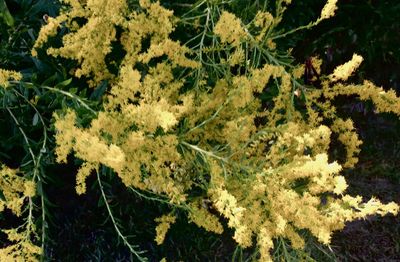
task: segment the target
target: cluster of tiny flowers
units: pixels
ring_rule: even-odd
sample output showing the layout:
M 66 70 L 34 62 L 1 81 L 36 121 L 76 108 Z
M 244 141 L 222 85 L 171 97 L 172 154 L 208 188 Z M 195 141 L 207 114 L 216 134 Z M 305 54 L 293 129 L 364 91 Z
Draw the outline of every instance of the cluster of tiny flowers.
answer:
M 9 70 L 0 69 L 0 86 L 7 88 L 9 85 L 9 80 L 13 80 L 18 81 L 22 79 L 22 74 L 18 72 Z
M 23 213 L 23 208 L 26 203 L 26 200 L 31 198 L 36 195 L 36 184 L 32 181 L 25 178 L 17 171 L 19 170 L 12 169 L 2 165 L 0 168 L 0 191 L 4 195 L 4 199 L 0 200 L 0 212 L 7 208 L 13 212 L 16 216 L 21 217 Z M 8 240 L 11 244 L 0 247 L 0 261 L 13 261 L 22 262 L 27 261 L 31 262 L 38 261 L 38 257 L 43 251 L 40 247 L 33 243 L 31 238 L 35 235 L 35 225 L 30 221 L 26 221 L 24 224 L 15 228 L 5 229 L 0 230 L 6 235 Z
M 334 16 L 337 9 L 337 1 L 339 0 L 328 0 L 324 7 L 323 8 L 321 12 L 320 19 L 327 19 Z
M 125 185 L 169 198 L 170 204 L 188 207 L 189 221 L 209 231 L 221 234 L 224 228 L 219 219 L 226 218 L 228 227 L 234 230 L 234 239 L 241 247 L 249 247 L 256 243 L 260 250 L 261 261 L 271 261 L 270 250 L 274 248 L 273 240 L 281 237 L 289 239 L 294 249 L 304 248 L 304 241 L 298 231 L 307 230 L 323 244 L 329 244 L 334 231 L 343 229 L 346 222 L 365 217 L 370 214 L 396 214 L 399 208 L 395 203 L 383 204 L 374 199 L 362 204 L 361 198 L 345 195 L 347 184 L 340 172 L 342 168 L 355 166 L 360 144 L 352 120 L 344 120 L 337 116 L 330 100 L 340 93 L 350 95 L 358 92 L 350 85 L 348 89 L 336 81 L 348 79 L 363 59 L 356 54 L 351 61 L 339 67 L 326 79 L 322 79 L 322 89 L 304 89 L 306 116 L 295 107 L 293 80 L 301 77 L 302 68 L 287 72 L 285 67 L 269 63 L 251 68 L 235 75 L 216 77 L 215 81 L 199 79 L 208 89 L 204 92 L 199 88 L 185 88 L 191 82 L 177 77 L 177 72 L 188 72 L 188 78 L 209 67 L 203 67 L 202 62 L 193 57 L 190 49 L 169 37 L 175 28 L 173 12 L 150 0 L 141 0 L 136 11 L 129 14 L 127 1 L 111 1 L 93 0 L 83 4 L 79 1 L 67 0 L 70 7 L 44 27 L 34 50 L 44 45 L 46 38 L 57 33 L 55 29 L 64 23 L 69 30 L 63 38 L 63 47 L 48 49 L 48 53 L 77 61 L 78 66 L 73 73 L 76 77 L 86 76 L 90 87 L 106 79 L 110 83 L 108 95 L 104 97 L 102 109 L 86 127 L 80 126 L 78 113 L 70 109 L 55 115 L 57 161 L 64 163 L 71 152 L 84 162 L 77 173 L 76 190 L 79 195 L 86 192 L 86 178 L 102 165 L 111 168 Z M 247 62 L 245 42 L 250 41 L 256 46 L 265 43 L 271 50 L 275 44 L 268 37 L 268 30 L 279 21 L 268 12 L 258 13 L 254 21 L 257 33 L 253 38 L 249 31 L 254 27 L 245 25 L 240 18 L 223 10 L 210 33 L 216 35 L 212 43 L 223 47 L 228 55 L 220 62 L 231 67 Z M 398 112 L 399 99 L 390 92 L 385 92 L 365 83 L 365 90 L 369 90 L 368 97 L 383 111 Z M 332 131 L 347 150 L 345 163 L 327 161 Z M 156 219 L 156 243 L 161 244 L 177 216 L 172 213 Z M 112 50 L 114 42 L 119 42 L 126 53 L 119 63 L 117 73 L 109 72 L 106 57 Z M 263 108 L 257 96 L 270 84 L 276 84 L 279 91 L 273 98 L 271 107 Z M 321 20 L 334 16 L 337 1 L 329 0 L 321 12 Z M 83 25 L 74 24 L 75 18 L 85 18 L 88 22 Z M 334 195 L 322 205 L 321 194 Z M 26 185 L 26 192 L 31 196 L 32 186 Z M 198 187 L 203 189 L 201 196 L 191 197 L 198 194 Z M 385 103 L 385 97 L 397 103 Z M 259 119 L 264 119 L 261 124 L 254 124 Z M 315 65 L 319 71 L 320 61 Z
M 334 72 L 329 76 L 332 82 L 338 81 L 341 80 L 345 81 L 346 80 L 354 73 L 361 63 L 362 63 L 363 59 L 362 57 L 356 54 L 354 54 L 351 60 L 348 62 L 335 68 Z

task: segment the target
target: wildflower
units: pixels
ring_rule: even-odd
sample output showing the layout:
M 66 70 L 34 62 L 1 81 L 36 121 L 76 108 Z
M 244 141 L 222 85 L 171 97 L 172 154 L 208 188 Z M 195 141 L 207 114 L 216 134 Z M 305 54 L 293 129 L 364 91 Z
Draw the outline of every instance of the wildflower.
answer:
M 335 187 L 333 191 L 336 194 L 341 194 L 345 191 L 348 186 L 344 177 L 342 176 L 339 176 L 335 177 Z
M 363 60 L 364 59 L 360 56 L 356 54 L 354 54 L 351 60 L 348 62 L 342 65 L 338 66 L 330 76 L 329 76 L 332 82 L 335 82 L 341 80 L 347 80 L 352 74 L 359 66 Z
M 214 33 L 218 35 L 220 38 L 222 43 L 228 43 L 233 45 L 234 46 L 239 46 L 242 40 L 246 38 L 247 34 L 245 30 L 242 26 L 241 24 L 241 20 L 235 16 L 235 15 L 228 12 L 224 11 L 221 16 L 219 20 L 214 28 Z
M 155 219 L 155 221 L 160 223 L 156 228 L 156 239 L 155 239 L 158 245 L 161 245 L 164 241 L 166 234 L 168 231 L 171 225 L 171 224 L 175 223 L 176 219 L 176 217 L 172 215 L 165 215 L 163 216 Z
M 338 0 L 328 0 L 324 7 L 323 8 L 321 12 L 320 19 L 320 20 L 327 19 L 334 16 L 337 9 L 337 5 L 336 5 Z
M 25 190 L 24 191 L 24 196 L 29 197 L 33 197 L 35 194 L 36 190 L 36 186 L 34 182 L 34 181 L 29 180 L 24 183 Z
M 22 77 L 21 73 L 15 71 L 0 69 L 0 86 L 2 86 L 6 88 L 9 86 L 9 80 L 11 79 L 17 81 L 21 80 L 22 78 Z
M 37 53 L 37 49 L 38 49 L 44 45 L 47 41 L 49 37 L 54 36 L 57 34 L 57 30 L 60 26 L 62 22 L 63 22 L 68 18 L 64 15 L 61 15 L 56 18 L 51 17 L 47 16 L 46 21 L 46 25 L 42 26 L 42 27 L 39 32 L 38 38 L 37 38 L 35 43 L 31 52 L 32 56 L 36 57 L 38 55 Z

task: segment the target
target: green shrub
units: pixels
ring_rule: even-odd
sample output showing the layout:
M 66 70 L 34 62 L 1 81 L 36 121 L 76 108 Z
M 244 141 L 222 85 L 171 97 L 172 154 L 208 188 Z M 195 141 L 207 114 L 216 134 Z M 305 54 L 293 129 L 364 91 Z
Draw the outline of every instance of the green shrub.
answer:
M 124 186 L 139 197 L 153 201 L 164 207 L 161 217 L 147 217 L 157 223 L 154 232 L 155 243 L 162 245 L 172 224 L 185 219 L 216 236 L 229 229 L 239 249 L 256 247 L 251 257 L 266 261 L 288 255 L 288 249 L 298 250 L 298 257 L 307 256 L 305 240 L 313 238 L 325 245 L 329 245 L 332 232 L 343 229 L 346 222 L 376 214 L 398 213 L 398 206 L 393 202 L 385 204 L 374 198 L 365 203 L 360 196 L 353 197 L 344 193 L 347 187 L 345 178 L 339 174 L 342 169 L 355 167 L 361 143 L 351 120 L 339 117 L 332 102 L 338 96 L 356 95 L 362 100 L 371 100 L 378 112 L 390 112 L 400 116 L 400 100 L 392 90 L 386 91 L 366 81 L 362 84 L 344 84 L 364 59 L 355 53 L 350 61 L 338 67 L 329 75 L 303 81 L 304 66 L 294 64 L 289 51 L 281 49 L 275 42 L 303 29 L 308 29 L 333 16 L 336 9 L 336 1 L 328 0 L 316 21 L 285 32 L 278 27 L 291 1 L 241 1 L 205 0 L 194 3 L 137 1 L 66 0 L 59 15 L 46 18 L 33 47 L 32 54 L 34 58 L 65 61 L 63 80 L 52 86 L 46 83 L 35 83 L 23 74 L 5 70 L 0 71 L 3 105 L 22 135 L 31 159 L 22 165 L 33 169 L 22 177 L 9 168 L 3 168 L 4 178 L 11 177 L 16 181 L 1 187 L 6 198 L 1 201 L 12 210 L 10 202 L 19 199 L 19 209 L 27 197 L 26 223 L 16 231 L 5 231 L 11 244 L 1 250 L 3 259 L 34 260 L 43 251 L 46 238 L 46 198 L 42 191 L 44 174 L 40 170 L 42 158 L 47 151 L 46 143 L 54 138 L 55 160 L 61 164 L 72 158 L 81 163 L 76 176 L 76 192 L 81 195 L 88 192 L 88 179 L 94 178 L 100 197 L 117 235 L 137 260 L 144 261 L 147 257 L 125 234 L 107 195 L 105 179 L 118 177 Z M 19 95 L 26 106 L 34 110 L 33 125 L 41 124 L 43 131 L 40 145 L 33 146 L 11 107 Z M 49 122 L 37 108 L 51 94 L 55 94 L 56 104 L 51 135 L 47 133 Z M 32 187 L 36 184 L 41 202 L 41 230 L 35 230 L 32 214 L 35 208 Z M 332 143 L 332 132 L 346 150 L 341 163 L 329 159 L 328 150 L 337 143 Z M 20 91 L 35 90 L 38 101 L 32 101 Z M 314 77 L 318 76 L 320 60 L 313 59 Z M 79 87 L 72 90 L 71 83 Z

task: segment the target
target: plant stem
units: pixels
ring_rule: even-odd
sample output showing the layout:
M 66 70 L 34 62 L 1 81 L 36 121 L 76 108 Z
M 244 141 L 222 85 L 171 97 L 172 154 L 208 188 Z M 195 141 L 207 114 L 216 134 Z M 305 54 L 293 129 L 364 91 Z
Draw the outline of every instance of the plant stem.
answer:
M 143 251 L 136 251 L 133 246 L 129 243 L 126 237 L 121 232 L 116 222 L 111 209 L 108 203 L 107 198 L 104 191 L 100 176 L 98 170 L 96 170 L 97 181 L 98 181 L 103 200 L 107 209 L 108 213 L 116 232 L 123 242 L 129 249 L 131 253 L 135 255 L 139 261 L 143 262 L 148 261 L 147 258 L 140 257 L 140 253 L 143 253 Z

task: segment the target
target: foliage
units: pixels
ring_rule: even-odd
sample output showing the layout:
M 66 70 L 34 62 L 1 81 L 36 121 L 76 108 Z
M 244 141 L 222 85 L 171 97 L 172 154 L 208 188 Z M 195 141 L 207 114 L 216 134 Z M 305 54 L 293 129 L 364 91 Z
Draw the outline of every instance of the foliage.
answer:
M 349 62 L 337 67 L 331 74 L 320 77 L 320 86 L 309 85 L 302 80 L 303 66 L 295 66 L 290 53 L 275 43 L 302 29 L 308 29 L 335 15 L 337 1 L 329 0 L 315 21 L 288 31 L 279 30 L 279 25 L 291 0 L 265 1 L 199 1 L 195 3 L 162 3 L 145 0 L 136 1 L 64 0 L 60 15 L 47 17 L 32 49 L 33 61 L 67 61 L 61 72 L 41 83 L 28 74 L 1 70 L 3 107 L 10 115 L 22 135 L 31 161 L 22 165 L 32 167 L 33 173 L 26 173 L 26 179 L 43 187 L 45 175 L 40 169 L 48 141 L 54 149 L 56 161 L 61 164 L 73 158 L 81 164 L 76 176 L 76 193 L 87 194 L 89 183 L 96 187 L 113 229 L 136 260 L 145 261 L 146 257 L 138 246 L 132 244 L 109 201 L 104 180 L 119 178 L 123 185 L 138 197 L 154 202 L 163 207 L 160 216 L 152 218 L 159 224 L 154 228 L 156 244 L 162 244 L 176 223 L 185 219 L 214 234 L 231 233 L 240 250 L 257 246 L 251 257 L 265 262 L 292 253 L 295 257 L 310 256 L 302 250 L 311 238 L 329 246 L 332 232 L 343 229 L 346 222 L 376 214 L 398 213 L 398 206 L 393 202 L 383 204 L 375 198 L 363 203 L 361 196 L 353 197 L 344 193 L 347 187 L 346 179 L 338 173 L 343 169 L 355 167 L 361 143 L 351 120 L 338 116 L 333 102 L 335 97 L 357 95 L 363 100 L 371 100 L 378 112 L 400 113 L 400 100 L 393 91 L 385 91 L 367 81 L 358 85 L 345 83 L 364 59 L 356 53 Z M 43 131 L 39 146 L 32 145 L 11 107 L 16 101 L 17 96 L 34 112 L 33 125 L 40 123 Z M 47 105 L 48 99 L 54 99 L 54 143 L 47 133 L 50 115 L 42 115 L 40 108 Z M 328 151 L 334 145 L 331 136 L 345 147 L 345 158 L 340 162 L 329 160 Z M 46 196 L 40 192 L 42 215 L 42 243 L 46 242 Z M 27 232 L 30 243 L 33 204 L 30 199 Z M 79 89 L 67 89 L 73 81 Z M 38 98 L 32 101 L 32 91 Z

